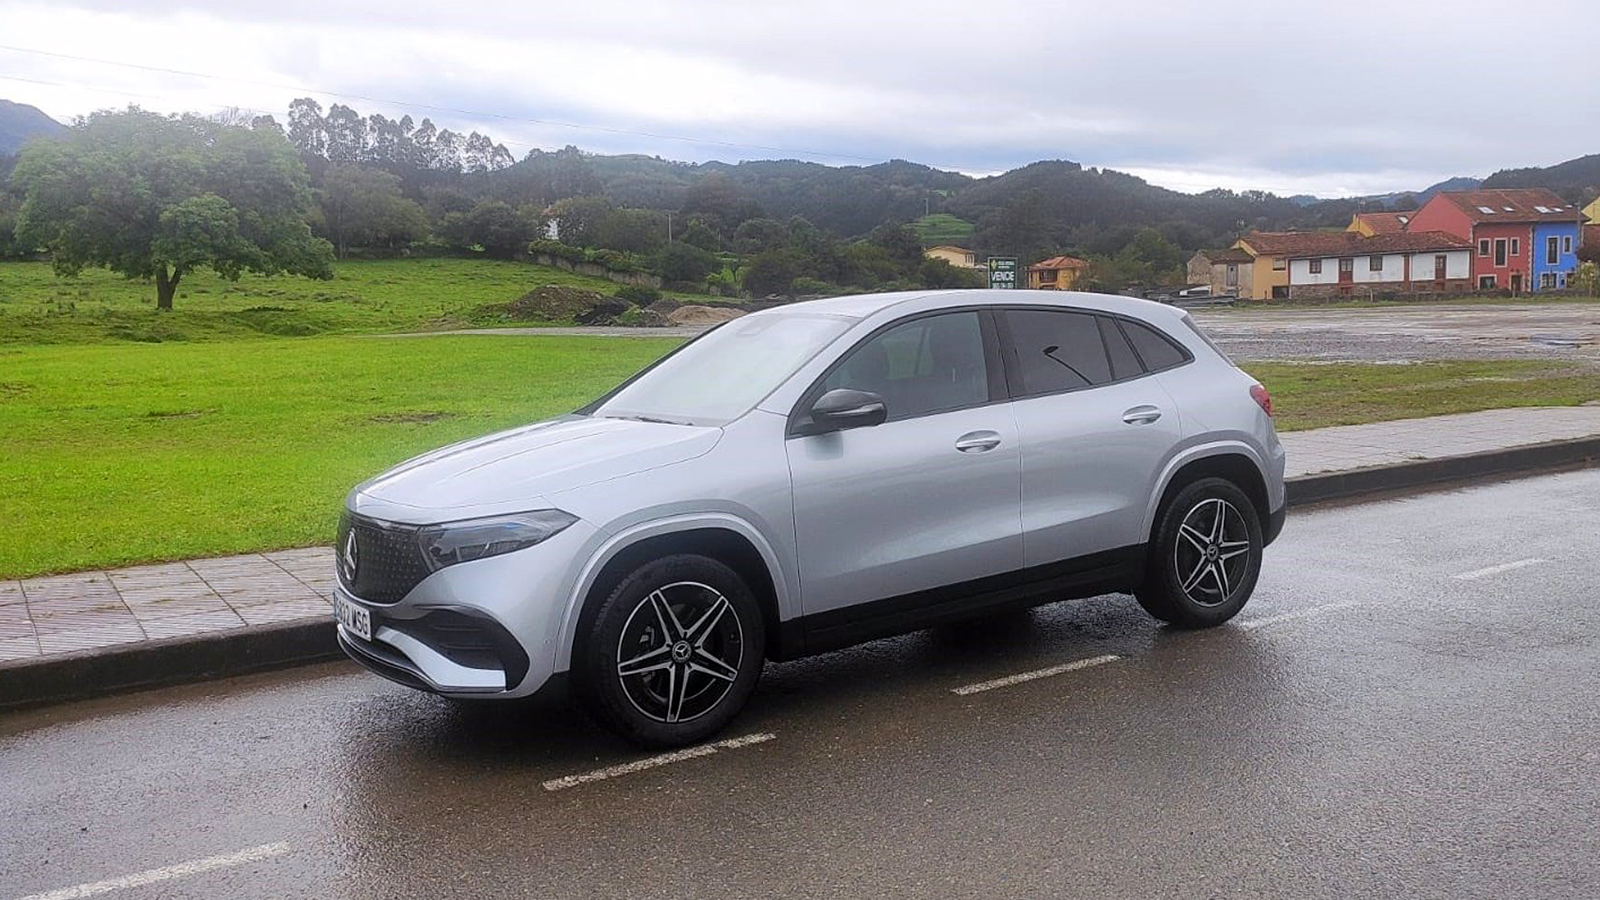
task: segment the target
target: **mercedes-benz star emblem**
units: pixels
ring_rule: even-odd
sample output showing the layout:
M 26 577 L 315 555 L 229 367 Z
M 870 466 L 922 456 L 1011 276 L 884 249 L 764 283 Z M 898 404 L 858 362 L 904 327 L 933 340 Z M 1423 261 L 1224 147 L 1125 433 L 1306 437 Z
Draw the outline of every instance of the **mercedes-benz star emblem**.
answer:
M 339 560 L 341 572 L 347 584 L 354 585 L 358 571 L 359 557 L 357 540 L 355 530 L 351 529 L 347 534 Z

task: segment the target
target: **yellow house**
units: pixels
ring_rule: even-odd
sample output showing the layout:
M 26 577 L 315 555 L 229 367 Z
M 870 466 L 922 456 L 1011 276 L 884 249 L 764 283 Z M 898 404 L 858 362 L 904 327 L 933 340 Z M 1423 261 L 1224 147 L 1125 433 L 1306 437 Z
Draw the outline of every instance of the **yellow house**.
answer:
M 958 268 L 976 269 L 980 268 L 975 251 L 951 245 L 942 245 L 924 249 L 925 257 L 933 259 L 941 259 Z
M 1582 211 L 1590 224 L 1600 224 L 1600 197 L 1588 204 Z
M 1273 253 L 1276 248 L 1268 235 L 1259 232 L 1249 234 L 1235 242 L 1232 248 L 1243 251 L 1254 258 L 1247 291 L 1242 284 L 1240 297 L 1255 300 L 1280 299 L 1288 297 L 1288 273 L 1287 258 Z
M 1075 284 L 1087 276 L 1089 263 L 1084 260 L 1068 256 L 1056 256 L 1027 267 L 1027 288 L 1032 289 L 1055 290 L 1072 290 Z
M 1359 212 L 1354 214 L 1346 231 L 1369 237 L 1381 234 L 1399 233 L 1406 230 L 1414 211 L 1403 211 L 1401 212 Z

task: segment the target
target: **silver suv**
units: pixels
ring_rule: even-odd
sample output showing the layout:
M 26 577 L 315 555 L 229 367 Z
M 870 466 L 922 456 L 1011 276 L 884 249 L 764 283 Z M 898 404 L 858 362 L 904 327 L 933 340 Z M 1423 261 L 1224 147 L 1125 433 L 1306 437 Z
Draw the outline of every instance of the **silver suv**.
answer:
M 337 638 L 350 657 L 396 682 L 453 697 L 520 697 L 570 688 L 598 720 L 631 740 L 660 747 L 698 741 L 724 727 L 750 697 L 767 659 L 784 660 L 996 610 L 1118 591 L 1132 592 L 1149 613 L 1180 628 L 1213 627 L 1235 616 L 1254 590 L 1264 550 L 1285 521 L 1284 453 L 1273 428 L 1269 394 L 1214 347 L 1182 310 L 1140 300 L 1077 292 L 953 291 L 854 296 L 795 304 L 739 318 L 687 343 L 595 402 L 569 415 L 445 447 L 397 466 L 351 491 L 338 535 Z

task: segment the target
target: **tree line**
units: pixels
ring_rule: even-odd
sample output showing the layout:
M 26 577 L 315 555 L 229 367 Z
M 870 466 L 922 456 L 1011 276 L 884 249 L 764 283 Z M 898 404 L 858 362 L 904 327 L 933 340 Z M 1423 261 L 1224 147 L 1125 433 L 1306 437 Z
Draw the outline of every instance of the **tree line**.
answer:
M 533 254 L 582 259 L 622 270 L 653 272 L 675 287 L 762 296 L 979 284 L 977 274 L 925 259 L 911 223 L 928 212 L 971 227 L 966 244 L 981 255 L 1018 256 L 1024 265 L 1062 252 L 1090 259 L 1092 286 L 1109 290 L 1174 283 L 1193 249 L 1226 245 L 1249 228 L 1336 227 L 1366 205 L 1358 201 L 1306 202 L 1259 192 L 1179 194 L 1120 173 L 1049 160 L 982 180 L 899 160 L 876 165 L 834 167 L 791 160 L 689 164 L 642 156 L 595 156 L 571 147 L 513 157 L 503 144 L 475 131 L 461 134 L 406 115 L 396 119 L 303 98 L 291 102 L 284 127 L 273 116 L 164 116 L 137 109 L 92 113 L 55 140 L 34 142 L 15 160 L 0 159 L 0 256 L 49 250 L 60 272 L 97 264 L 155 282 L 160 305 L 169 305 L 176 282 L 199 265 L 233 276 L 245 270 L 327 277 L 333 258 L 428 253 L 476 254 L 509 260 Z

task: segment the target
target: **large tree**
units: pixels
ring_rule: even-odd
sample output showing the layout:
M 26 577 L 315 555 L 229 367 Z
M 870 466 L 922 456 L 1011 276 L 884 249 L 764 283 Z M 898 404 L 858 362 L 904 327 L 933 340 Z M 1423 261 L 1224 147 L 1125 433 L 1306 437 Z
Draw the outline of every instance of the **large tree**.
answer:
M 344 258 L 351 247 L 387 246 L 391 249 L 425 237 L 427 229 L 426 214 L 420 205 L 402 195 L 400 178 L 387 172 L 358 165 L 337 165 L 329 169 L 317 194 L 327 234 L 333 242 L 340 258 Z
M 130 277 L 155 280 L 158 309 L 170 309 L 176 288 L 186 274 L 204 265 L 233 280 L 246 270 L 266 274 L 288 273 L 331 279 L 332 247 L 312 234 L 306 218 L 312 204 L 305 168 L 280 132 L 223 125 L 196 116 L 169 117 L 131 107 L 122 112 L 96 112 L 73 127 L 63 140 L 31 143 L 18 161 L 11 179 L 24 195 L 16 230 L 19 239 L 50 250 L 57 273 L 71 276 L 86 266 L 102 266 Z

